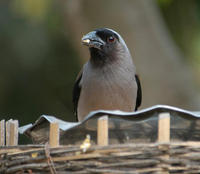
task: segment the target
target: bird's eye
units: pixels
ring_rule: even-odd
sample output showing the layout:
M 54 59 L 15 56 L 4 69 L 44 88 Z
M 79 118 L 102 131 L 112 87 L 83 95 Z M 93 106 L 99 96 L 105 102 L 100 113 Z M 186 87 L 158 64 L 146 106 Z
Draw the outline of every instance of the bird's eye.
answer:
M 115 38 L 113 36 L 110 36 L 110 38 L 109 36 L 107 40 L 109 40 L 107 41 L 111 43 L 115 41 Z

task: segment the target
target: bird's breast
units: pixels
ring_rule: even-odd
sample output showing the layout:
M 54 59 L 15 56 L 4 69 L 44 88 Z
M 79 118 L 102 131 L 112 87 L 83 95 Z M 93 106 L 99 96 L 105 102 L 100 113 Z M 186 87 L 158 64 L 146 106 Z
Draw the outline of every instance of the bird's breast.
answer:
M 132 74 L 127 73 L 111 72 L 110 73 L 101 71 L 97 72 L 93 71 L 93 73 L 85 74 L 85 78 L 83 75 L 83 79 L 82 88 L 78 105 L 78 114 L 79 120 L 82 120 L 89 112 L 102 109 L 105 110 L 115 110 L 130 111 L 134 111 L 136 101 L 137 89 L 137 85 L 134 78 L 134 73 Z

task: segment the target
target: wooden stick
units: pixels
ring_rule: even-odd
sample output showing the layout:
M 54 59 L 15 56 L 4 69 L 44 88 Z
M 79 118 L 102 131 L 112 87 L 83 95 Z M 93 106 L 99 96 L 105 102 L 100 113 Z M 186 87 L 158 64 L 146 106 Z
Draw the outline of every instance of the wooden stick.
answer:
M 108 144 L 108 116 L 103 116 L 98 119 L 98 124 L 97 137 L 97 141 L 98 145 L 103 146 L 109 145 Z
M 9 146 L 10 144 L 10 122 L 13 120 L 11 119 L 7 121 L 6 122 L 6 146 Z
M 169 143 L 170 141 L 170 114 L 168 113 L 161 113 L 159 114 L 158 127 L 158 142 L 161 143 Z M 161 174 L 169 174 L 168 166 L 163 166 L 161 167 L 163 171 L 162 170 Z M 168 149 L 168 147 L 164 147 L 164 148 L 166 152 L 166 154 L 162 156 L 160 157 L 164 159 L 169 159 L 169 154 L 167 153 Z M 157 147 L 160 149 L 163 149 L 163 146 L 161 145 Z
M 0 123 L 0 146 L 5 146 L 5 120 L 1 120 Z
M 50 123 L 50 127 L 49 140 L 50 147 L 58 147 L 59 145 L 59 124 L 56 122 L 52 123 Z
M 11 120 L 9 127 L 10 125 L 10 131 L 9 144 L 10 146 L 14 146 L 18 145 L 18 121 L 16 120 L 12 121 Z
M 170 142 L 170 114 L 168 113 L 161 113 L 159 114 L 158 129 L 158 142 L 161 143 L 166 143 Z
M 18 145 L 18 122 L 17 120 L 13 120 L 11 119 L 7 121 L 6 124 L 6 146 L 13 146 Z

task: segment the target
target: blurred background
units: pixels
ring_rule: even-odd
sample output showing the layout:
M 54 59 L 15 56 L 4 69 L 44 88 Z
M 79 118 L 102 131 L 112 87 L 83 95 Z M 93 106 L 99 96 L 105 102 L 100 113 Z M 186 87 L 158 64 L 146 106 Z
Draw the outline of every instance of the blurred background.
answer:
M 88 60 L 89 56 L 87 48 L 81 45 L 81 37 L 96 28 L 105 27 L 112 28 L 121 34 L 126 42 L 130 50 L 137 68 L 137 72 L 141 80 L 143 92 L 143 99 L 142 108 L 148 107 L 157 104 L 166 104 L 179 107 L 190 110 L 200 110 L 200 40 L 200 1 L 196 0 L 112 0 L 90 1 L 92 0 L 62 0 L 58 1 L 50 0 L 4 0 L 0 2 L 0 119 L 7 119 L 11 118 L 19 120 L 21 126 L 35 121 L 40 115 L 44 114 L 53 115 L 59 118 L 69 121 L 75 121 L 75 116 L 73 115 L 72 94 L 72 89 L 76 76 L 84 63 Z

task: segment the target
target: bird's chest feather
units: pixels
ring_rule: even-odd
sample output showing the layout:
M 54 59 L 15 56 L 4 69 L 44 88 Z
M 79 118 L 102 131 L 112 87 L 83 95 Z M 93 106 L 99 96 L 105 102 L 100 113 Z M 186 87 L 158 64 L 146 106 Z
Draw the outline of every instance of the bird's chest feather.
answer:
M 89 109 L 89 108 L 93 110 L 98 109 L 106 109 L 110 110 L 114 109 L 127 110 L 132 110 L 134 106 L 136 98 L 136 94 L 137 86 L 135 82 L 134 71 L 130 69 L 123 68 L 117 67 L 97 69 L 93 69 L 89 67 L 84 73 L 83 76 L 81 98 L 80 104 Z

